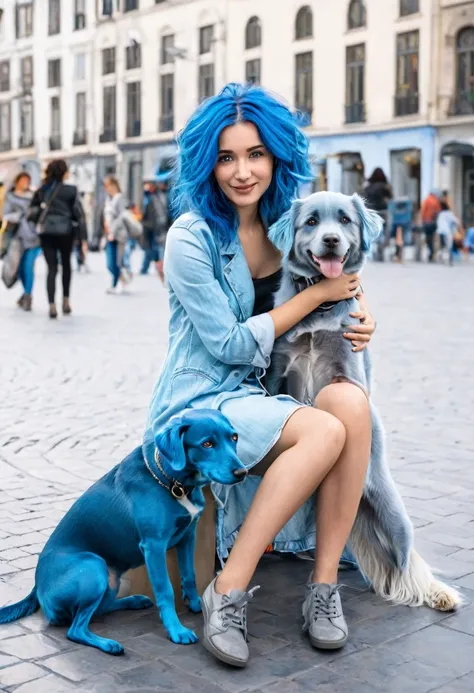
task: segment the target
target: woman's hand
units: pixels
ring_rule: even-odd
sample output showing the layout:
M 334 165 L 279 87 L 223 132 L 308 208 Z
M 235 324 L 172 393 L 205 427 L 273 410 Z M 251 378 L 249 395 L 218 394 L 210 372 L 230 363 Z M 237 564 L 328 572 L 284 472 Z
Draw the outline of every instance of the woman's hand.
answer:
M 317 283 L 313 288 L 319 288 L 318 295 L 321 296 L 321 290 L 323 293 L 323 302 L 330 301 L 338 301 L 356 297 L 356 296 L 359 291 L 360 280 L 358 274 L 341 274 L 340 277 L 333 279 L 324 279 Z
M 353 348 L 352 351 L 357 352 L 361 351 L 366 348 L 371 339 L 371 337 L 375 330 L 376 324 L 372 316 L 368 310 L 360 310 L 355 312 L 351 312 L 350 316 L 360 320 L 359 324 L 353 325 L 348 328 L 349 331 L 344 333 L 345 338 L 352 341 Z

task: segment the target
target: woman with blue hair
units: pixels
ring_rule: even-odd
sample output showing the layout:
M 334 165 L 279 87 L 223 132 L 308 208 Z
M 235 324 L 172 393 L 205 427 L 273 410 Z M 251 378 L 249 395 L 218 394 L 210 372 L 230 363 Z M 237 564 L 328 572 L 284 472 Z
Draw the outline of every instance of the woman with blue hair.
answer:
M 288 210 L 300 183 L 312 179 L 307 157 L 307 141 L 289 107 L 259 87 L 229 84 L 216 96 L 204 102 L 191 117 L 179 137 L 178 169 L 173 194 L 176 219 L 168 234 L 164 262 L 171 310 L 168 353 L 153 395 L 143 449 L 146 458 L 152 463 L 155 437 L 167 420 L 190 406 L 219 408 L 239 434 L 238 455 L 259 484 L 252 501 L 252 484 L 213 488 L 218 501 L 217 548 L 221 560 L 232 549 L 221 573 L 209 584 L 202 598 L 204 617 L 204 646 L 218 658 L 234 666 L 246 666 L 249 654 L 246 638 L 246 605 L 253 592 L 247 589 L 261 556 L 269 544 L 282 551 L 306 551 L 316 546 L 314 509 L 302 519 L 297 513 L 318 488 L 316 556 L 303 605 L 305 628 L 314 647 L 337 649 L 346 642 L 347 630 L 337 586 L 338 565 L 358 509 L 369 458 L 371 429 L 368 401 L 360 388 L 346 382 L 327 386 L 311 408 L 286 395 L 268 396 L 261 382 L 270 361 L 274 341 L 325 301 L 347 299 L 360 293 L 358 276 L 352 275 L 321 281 L 274 310 L 272 297 L 280 278 L 281 253 L 269 240 L 268 229 Z M 375 326 L 368 312 L 353 314 L 362 321 L 347 336 L 360 351 L 369 340 Z

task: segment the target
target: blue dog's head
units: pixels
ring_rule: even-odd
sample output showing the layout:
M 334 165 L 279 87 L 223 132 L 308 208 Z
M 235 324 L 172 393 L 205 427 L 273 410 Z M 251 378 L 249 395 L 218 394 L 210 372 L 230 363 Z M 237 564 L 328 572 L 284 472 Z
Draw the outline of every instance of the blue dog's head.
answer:
M 212 481 L 224 484 L 234 484 L 246 478 L 247 472 L 237 455 L 236 450 L 238 437 L 227 418 L 217 411 L 210 409 L 189 409 L 183 415 L 174 417 L 169 422 L 156 436 L 155 442 L 162 459 L 165 470 L 187 486 L 204 486 Z

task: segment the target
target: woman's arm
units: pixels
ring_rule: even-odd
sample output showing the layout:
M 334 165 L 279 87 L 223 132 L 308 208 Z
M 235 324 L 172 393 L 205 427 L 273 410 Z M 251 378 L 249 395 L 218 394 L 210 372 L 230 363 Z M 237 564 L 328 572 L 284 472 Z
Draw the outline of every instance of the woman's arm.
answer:
M 228 298 L 216 278 L 216 272 L 211 251 L 205 240 L 205 231 L 194 232 L 188 229 L 174 227 L 168 235 L 164 263 L 167 281 L 198 333 L 209 352 L 216 358 L 227 364 L 246 364 L 264 368 L 268 367 L 275 338 L 287 331 L 324 301 L 332 299 L 337 288 L 342 295 L 341 285 L 354 287 L 345 291 L 346 297 L 355 295 L 359 281 L 354 277 L 339 281 L 322 282 L 305 290 L 283 305 L 267 313 L 251 317 L 240 324 L 229 305 Z
M 2 217 L 5 221 L 16 224 L 20 222 L 22 214 L 21 210 L 18 210 L 17 206 L 13 204 L 10 195 L 6 195 Z
M 352 341 L 354 353 L 366 348 L 376 327 L 376 324 L 370 312 L 366 298 L 364 293 L 359 293 L 358 298 L 360 310 L 355 312 L 350 313 L 350 316 L 360 320 L 359 324 L 348 327 L 349 331 L 350 332 L 344 333 L 344 337 Z
M 79 196 L 79 192 L 76 190 L 76 195 L 74 201 L 72 209 L 72 216 L 73 220 L 77 223 L 78 229 L 77 238 L 81 241 L 87 241 L 87 225 L 84 210 Z

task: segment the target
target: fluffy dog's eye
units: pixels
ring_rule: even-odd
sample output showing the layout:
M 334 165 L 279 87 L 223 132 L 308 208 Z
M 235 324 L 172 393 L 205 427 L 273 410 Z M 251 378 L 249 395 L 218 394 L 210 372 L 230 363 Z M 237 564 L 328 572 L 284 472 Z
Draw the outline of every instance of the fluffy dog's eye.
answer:
M 238 438 L 238 436 L 235 432 L 232 436 L 232 440 L 235 442 L 237 442 Z
M 309 226 L 313 226 L 317 225 L 317 220 L 315 217 L 311 217 L 307 220 L 306 224 Z
M 203 443 L 203 447 L 208 448 L 212 448 L 213 446 L 213 442 L 209 440 L 208 440 Z
M 351 221 L 348 216 L 343 215 L 340 220 L 342 224 L 346 225 L 351 223 Z

